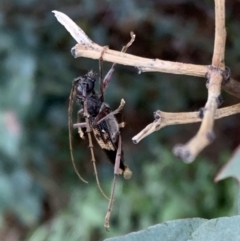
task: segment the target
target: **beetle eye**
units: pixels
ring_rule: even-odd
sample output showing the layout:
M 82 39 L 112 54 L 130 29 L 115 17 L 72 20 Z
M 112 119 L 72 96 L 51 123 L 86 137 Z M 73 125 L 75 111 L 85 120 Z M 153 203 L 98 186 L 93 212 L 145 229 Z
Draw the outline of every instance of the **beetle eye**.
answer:
M 90 81 L 89 82 L 81 84 L 77 86 L 77 92 L 79 93 L 83 93 L 84 89 L 85 91 L 85 88 L 87 93 L 91 92 L 94 88 L 94 82 Z
M 77 88 L 77 92 L 82 94 L 83 92 L 82 86 L 80 85 L 78 85 Z
M 87 86 L 87 91 L 88 93 L 92 91 L 94 88 L 94 82 L 92 81 L 88 81 Z

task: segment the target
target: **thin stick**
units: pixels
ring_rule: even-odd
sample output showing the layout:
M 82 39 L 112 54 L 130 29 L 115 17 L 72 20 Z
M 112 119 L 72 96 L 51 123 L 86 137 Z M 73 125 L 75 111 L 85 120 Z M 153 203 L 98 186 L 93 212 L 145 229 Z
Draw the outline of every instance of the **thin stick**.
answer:
M 159 59 L 152 59 L 144 58 L 137 56 L 129 54 L 121 53 L 120 51 L 116 51 L 109 49 L 104 53 L 104 61 L 125 65 L 129 66 L 133 66 L 139 68 L 139 72 L 160 72 L 173 74 L 188 75 L 192 76 L 205 77 L 208 70 L 208 66 L 176 62 L 166 61 Z M 84 57 L 94 59 L 98 59 L 102 52 L 104 47 L 99 45 L 95 43 L 86 35 L 82 29 L 78 26 L 66 15 L 58 11 L 53 11 L 57 19 L 70 33 L 73 37 L 79 44 L 72 48 L 71 52 L 75 58 L 80 57 Z M 223 89 L 235 97 L 240 98 L 240 83 L 231 78 L 223 87 Z
M 132 138 L 133 142 L 136 144 L 140 142 L 143 139 L 154 132 L 159 130 L 167 126 L 173 125 L 177 125 L 194 123 L 201 122 L 202 120 L 199 116 L 199 111 L 197 112 L 182 112 L 174 113 L 164 112 L 160 110 L 159 110 L 155 112 L 156 120 L 152 123 L 147 126 L 140 132 Z M 215 119 L 221 119 L 221 118 L 240 113 L 240 103 L 227 107 L 221 108 L 217 110 L 215 115 Z
M 159 59 L 152 59 L 141 57 L 136 56 L 131 54 L 123 53 L 122 52 L 109 49 L 107 49 L 104 54 L 103 60 L 107 62 L 111 62 L 128 66 L 133 66 L 139 69 L 139 72 L 159 72 L 175 74 L 180 74 L 194 76 L 203 77 L 207 74 L 208 69 L 207 65 L 200 65 L 184 63 L 168 61 L 163 60 Z M 92 46 L 76 44 L 71 51 L 75 58 L 80 57 L 84 57 L 94 59 L 99 59 L 103 47 L 99 48 L 92 48 Z
M 130 34 L 131 38 L 129 42 L 124 46 L 123 47 L 121 50 L 121 53 L 125 53 L 130 46 L 132 45 L 135 40 L 136 36 L 133 32 L 130 32 Z M 115 67 L 116 63 L 113 63 L 112 67 L 111 68 L 113 69 Z
M 187 163 L 190 163 L 195 160 L 196 156 L 207 146 L 215 139 L 215 136 L 213 130 L 214 122 L 214 118 L 216 110 L 217 110 L 218 104 L 217 100 L 220 92 L 221 87 L 222 76 L 220 75 L 216 72 L 212 72 L 211 74 L 210 83 L 208 94 L 208 98 L 206 104 L 204 108 L 204 116 L 200 127 L 199 130 L 195 136 L 188 142 L 185 145 L 179 144 L 176 145 L 173 150 L 173 153 Z
M 139 69 L 139 73 L 144 72 L 157 72 L 173 74 L 182 75 L 194 76 L 199 77 L 205 77 L 208 71 L 208 65 L 201 65 L 185 63 L 168 61 L 160 59 L 153 59 L 145 58 L 109 49 L 107 49 L 104 54 L 103 61 L 110 62 L 120 64 L 128 66 L 133 66 Z M 103 47 L 98 47 L 86 45 L 76 44 L 72 49 L 72 53 L 75 58 L 82 57 L 94 59 L 98 59 Z M 230 94 L 240 99 L 240 83 L 234 79 L 230 78 L 228 82 L 221 87 Z
M 80 179 L 81 180 L 86 183 L 89 183 L 84 179 L 83 179 L 79 173 L 77 168 L 76 165 L 73 153 L 72 140 L 72 106 L 73 108 L 74 93 L 75 91 L 74 84 L 71 89 L 70 95 L 69 98 L 68 116 L 68 122 L 69 138 L 69 143 L 71 159 L 74 169 L 76 173 Z
M 99 81 L 100 91 L 102 98 L 103 102 L 104 100 L 104 91 L 105 91 L 103 83 L 104 82 L 103 77 L 103 56 L 105 52 L 108 47 L 106 46 L 105 46 L 102 51 L 99 59 Z M 111 68 L 109 72 L 108 73 L 110 72 L 112 68 Z M 111 78 L 111 75 L 108 77 Z M 112 73 L 114 71 L 113 69 Z
M 224 59 L 225 53 L 226 33 L 225 22 L 225 0 L 214 0 L 215 6 L 215 31 L 214 48 L 212 61 L 212 65 L 215 67 L 216 67 L 220 68 L 224 70 L 225 68 L 225 63 Z
M 182 159 L 187 163 L 191 163 L 201 151 L 213 141 L 215 137 L 213 130 L 215 113 L 218 107 L 219 103 L 219 99 L 221 92 L 221 86 L 224 75 L 222 74 L 225 70 L 224 56 L 225 50 L 226 33 L 225 26 L 225 0 L 215 0 L 215 34 L 214 49 L 212 61 L 212 65 L 209 69 L 208 74 L 209 79 L 208 90 L 208 98 L 204 108 L 204 114 L 202 122 L 199 130 L 195 136 L 188 142 L 184 145 L 180 144 L 176 145 L 173 150 L 174 154 Z
M 105 80 L 101 79 L 100 84 L 100 86 L 102 97 L 104 93 L 106 88 L 108 85 L 111 79 L 111 77 L 115 69 L 114 68 L 116 64 L 117 63 L 113 63 L 110 69 L 106 75 L 104 79 Z M 130 34 L 131 38 L 129 42 L 122 48 L 121 53 L 123 53 L 127 51 L 127 50 L 132 44 L 135 40 L 136 35 L 132 32 Z M 105 47 L 101 53 L 99 61 L 99 66 L 100 68 L 103 61 L 103 57 L 107 51 L 108 48 Z M 100 71 L 101 73 L 103 72 L 101 71 Z

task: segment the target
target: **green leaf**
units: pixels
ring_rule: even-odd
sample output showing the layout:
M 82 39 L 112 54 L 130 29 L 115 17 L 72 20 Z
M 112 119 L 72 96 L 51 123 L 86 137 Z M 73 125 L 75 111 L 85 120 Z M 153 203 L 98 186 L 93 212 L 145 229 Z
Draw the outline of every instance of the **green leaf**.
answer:
M 190 241 L 217 241 L 215 240 L 222 241 L 228 240 L 231 241 L 240 240 L 240 230 L 239 226 L 240 220 L 240 216 L 234 216 L 232 217 L 226 217 L 214 219 L 208 221 L 203 224 L 193 233 L 191 238 L 187 240 Z
M 240 188 L 239 186 L 238 195 L 238 213 L 240 216 Z
M 234 153 L 231 158 L 228 162 L 219 172 L 215 178 L 215 182 L 217 182 L 226 178 L 231 177 L 236 178 L 239 184 L 240 184 L 240 146 L 239 146 Z
M 204 223 L 208 221 L 206 219 L 198 218 L 193 218 L 191 219 L 186 219 L 171 221 L 164 222 L 164 223 L 152 226 L 144 230 L 138 232 L 134 232 L 124 236 L 120 237 L 112 238 L 104 240 L 106 241 L 158 241 L 156 240 L 163 241 L 169 241 L 173 240 L 182 241 L 186 241 L 196 229 L 197 229 Z
M 175 221 L 170 221 L 150 227 L 148 229 L 137 232 L 134 232 L 124 236 L 120 237 L 112 238 L 104 240 L 106 241 L 146 241 L 144 240 L 153 241 L 170 241 L 174 240 L 179 241 L 216 241 L 214 240 L 223 241 L 227 240 L 231 241 L 240 240 L 240 230 L 239 226 L 240 220 L 239 214 L 238 216 L 218 218 L 209 220 L 198 218 L 177 220 Z

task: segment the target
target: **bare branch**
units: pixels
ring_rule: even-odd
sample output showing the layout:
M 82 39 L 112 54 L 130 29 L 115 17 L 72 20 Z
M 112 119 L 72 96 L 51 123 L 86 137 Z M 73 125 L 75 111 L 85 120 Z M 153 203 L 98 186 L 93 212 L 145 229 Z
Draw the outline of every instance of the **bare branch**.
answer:
M 129 66 L 133 66 L 139 69 L 139 72 L 159 72 L 175 74 L 180 74 L 193 76 L 204 77 L 208 71 L 208 67 L 203 65 L 198 65 L 167 61 L 162 60 L 158 59 L 150 59 L 136 56 L 118 51 L 107 49 L 104 53 L 103 59 L 104 61 L 116 63 Z M 103 47 L 84 46 L 84 45 L 77 44 L 72 48 L 71 52 L 75 58 L 82 57 L 90 58 L 95 59 L 99 59 Z
M 159 130 L 167 126 L 173 125 L 177 125 L 194 123 L 201 122 L 202 120 L 199 115 L 199 111 L 197 112 L 184 112 L 174 113 L 164 112 L 159 110 L 155 112 L 155 116 L 156 120 L 152 123 L 147 126 L 140 132 L 135 136 L 132 139 L 135 144 L 139 143 L 140 141 L 146 137 L 154 132 Z M 221 119 L 221 118 L 240 113 L 240 103 L 238 104 L 223 108 L 217 110 L 215 115 L 215 119 Z
M 189 163 L 193 161 L 198 154 L 200 152 L 208 145 L 214 140 L 214 136 L 213 129 L 215 112 L 218 106 L 218 98 L 220 91 L 220 86 L 222 78 L 217 72 L 218 71 L 215 71 L 211 73 L 210 83 L 209 84 L 208 99 L 206 104 L 204 108 L 203 119 L 201 125 L 201 126 L 195 137 L 192 138 L 189 142 L 184 145 L 177 145 L 174 149 L 174 154 L 184 160 L 184 161 Z
M 208 98 L 204 108 L 204 113 L 203 118 L 200 129 L 197 133 L 189 142 L 184 145 L 180 144 L 176 145 L 173 150 L 174 154 L 182 159 L 188 163 L 192 162 L 201 151 L 214 140 L 215 136 L 213 130 L 214 123 L 215 113 L 219 105 L 219 98 L 221 95 L 221 84 L 224 77 L 225 65 L 224 61 L 225 45 L 226 36 L 225 25 L 225 0 L 215 0 L 215 34 L 214 51 L 212 61 L 212 67 L 209 68 L 208 76 L 209 80 L 208 89 Z
M 102 57 L 103 61 L 105 61 L 135 67 L 139 69 L 139 73 L 144 72 L 160 72 L 174 74 L 187 75 L 201 77 L 205 77 L 208 71 L 208 65 L 199 65 L 184 63 L 166 61 L 159 59 L 152 59 L 139 57 L 134 55 L 128 54 L 118 51 L 107 49 Z M 72 36 L 79 44 L 73 47 L 71 51 L 75 58 L 82 57 L 95 59 L 99 59 L 103 50 L 104 46 L 101 46 L 95 43 L 85 34 L 83 30 L 79 27 L 66 15 L 58 11 L 53 11 L 57 19 L 69 32 Z M 232 79 L 231 78 L 225 86 L 224 85 L 224 90 L 240 99 L 240 92 L 235 90 L 240 88 L 240 83 Z M 214 41 L 217 43 L 218 41 Z
M 202 77 L 208 77 L 208 96 L 206 104 L 202 109 L 203 113 L 201 126 L 195 137 L 193 137 L 186 145 L 177 145 L 174 149 L 175 155 L 179 156 L 187 162 L 192 162 L 198 154 L 202 150 L 213 141 L 214 137 L 213 126 L 214 128 L 214 119 L 226 116 L 225 114 L 230 115 L 228 111 L 233 108 L 235 112 L 231 114 L 239 113 L 239 106 L 237 105 L 217 110 L 220 104 L 221 96 L 221 89 L 223 83 L 223 89 L 236 97 L 240 98 L 240 83 L 230 78 L 226 82 L 226 73 L 224 60 L 226 36 L 225 21 L 225 0 L 215 0 L 215 33 L 214 48 L 211 66 L 203 65 L 198 65 L 166 61 L 158 59 L 152 59 L 144 58 L 109 49 L 105 49 L 91 41 L 81 29 L 76 24 L 72 24 L 71 20 L 67 19 L 67 23 L 71 22 L 72 29 L 68 27 L 69 24 L 64 24 L 65 18 L 59 20 L 61 13 L 54 11 L 59 21 L 63 24 L 79 44 L 73 47 L 71 51 L 74 57 L 83 57 L 95 59 L 99 59 L 101 57 L 105 61 L 122 64 L 122 65 L 133 66 L 139 69 L 139 73 L 144 72 L 159 72 L 188 75 Z M 192 123 L 201 121 L 200 117 L 198 116 L 197 112 L 189 113 L 169 113 L 158 111 L 156 114 L 159 118 L 149 125 L 132 139 L 136 144 L 142 139 L 153 132 L 158 130 L 167 125 Z M 81 33 L 75 34 L 78 30 Z M 103 48 L 104 50 L 104 55 L 102 56 Z M 84 36 L 79 38 L 79 35 Z
M 225 52 L 226 32 L 225 25 L 225 0 L 215 0 L 215 32 L 214 49 L 212 61 L 212 65 L 215 67 L 216 67 L 220 68 L 224 70 L 225 68 L 225 64 L 224 60 Z

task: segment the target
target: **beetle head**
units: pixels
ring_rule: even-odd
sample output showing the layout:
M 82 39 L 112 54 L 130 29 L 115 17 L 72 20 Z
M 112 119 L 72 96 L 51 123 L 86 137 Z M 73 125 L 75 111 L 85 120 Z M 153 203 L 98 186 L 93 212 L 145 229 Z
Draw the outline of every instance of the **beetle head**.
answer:
M 94 91 L 94 90 L 97 73 L 91 70 L 86 74 L 75 79 L 74 81 L 74 85 L 76 89 L 76 95 L 78 99 L 85 99 L 85 98 L 95 92 Z

